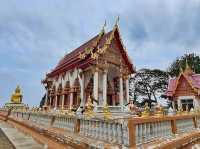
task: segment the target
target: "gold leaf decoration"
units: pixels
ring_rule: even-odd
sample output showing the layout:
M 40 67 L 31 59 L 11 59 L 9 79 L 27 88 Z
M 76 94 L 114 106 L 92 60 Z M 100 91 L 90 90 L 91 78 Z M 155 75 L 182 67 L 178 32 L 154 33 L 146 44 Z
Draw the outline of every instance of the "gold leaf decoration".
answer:
M 98 59 L 99 56 L 98 53 L 93 53 L 92 51 L 91 56 L 91 58 L 94 59 Z
M 83 53 L 79 52 L 79 57 L 80 59 L 84 59 L 86 57 L 85 53 Z
M 92 52 L 92 48 L 89 47 L 85 49 L 85 54 L 90 54 Z

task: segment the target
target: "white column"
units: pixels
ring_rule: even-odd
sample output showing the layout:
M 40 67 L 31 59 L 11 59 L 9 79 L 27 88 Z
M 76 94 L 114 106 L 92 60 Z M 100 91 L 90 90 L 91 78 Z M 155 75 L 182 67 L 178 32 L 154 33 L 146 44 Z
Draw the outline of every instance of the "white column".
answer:
M 73 94 L 74 93 L 70 92 L 70 109 L 72 109 L 73 99 Z
M 123 97 L 123 79 L 121 74 L 120 79 L 120 106 L 123 108 L 124 103 L 122 102 L 124 102 Z
M 80 92 L 81 101 L 80 106 L 84 106 L 85 104 L 84 96 L 84 92 L 85 86 L 84 88 L 85 81 L 84 74 L 82 74 L 81 85 L 81 94 Z
M 127 75 L 126 82 L 126 95 L 127 103 L 129 103 L 129 77 Z
M 48 90 L 47 88 L 46 93 L 45 104 L 43 105 L 47 106 L 48 102 Z
M 107 102 L 107 70 L 104 70 L 103 75 L 103 104 L 104 106 Z
M 98 101 L 98 69 L 95 69 L 94 76 L 93 82 L 94 80 L 93 87 L 93 93 L 94 99 Z M 96 102 L 92 103 L 96 106 L 97 105 Z
M 199 107 L 199 103 L 198 99 L 194 97 L 193 100 L 194 109 L 200 108 Z
M 57 94 L 55 97 L 55 102 L 54 100 L 55 104 L 54 102 L 55 106 L 53 106 L 57 108 Z
M 177 100 L 178 108 L 180 108 L 178 107 L 182 108 L 181 99 L 179 99 Z

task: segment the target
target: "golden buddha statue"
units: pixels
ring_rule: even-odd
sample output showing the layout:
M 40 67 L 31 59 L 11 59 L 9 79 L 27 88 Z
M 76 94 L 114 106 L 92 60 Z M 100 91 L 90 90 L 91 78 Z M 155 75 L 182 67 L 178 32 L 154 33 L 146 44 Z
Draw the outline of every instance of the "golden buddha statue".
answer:
M 11 103 L 15 103 L 19 104 L 22 103 L 22 96 L 23 98 L 20 87 L 18 85 L 16 89 L 15 88 L 15 92 L 16 93 L 12 94 L 11 99 Z
M 92 100 L 90 96 L 89 94 L 87 102 L 85 106 L 85 115 L 88 117 L 93 117 L 94 115 L 93 108 L 94 110 L 94 104 L 93 106 Z
M 164 111 L 163 107 L 159 104 L 157 104 L 155 108 L 156 112 L 155 110 L 155 116 L 163 116 L 164 115 Z
M 148 117 L 150 114 L 150 109 L 147 102 L 146 102 L 144 107 L 144 111 L 142 113 L 142 117 Z
M 108 120 L 112 118 L 112 115 L 110 111 L 107 103 L 106 103 L 103 108 L 103 112 L 104 120 Z

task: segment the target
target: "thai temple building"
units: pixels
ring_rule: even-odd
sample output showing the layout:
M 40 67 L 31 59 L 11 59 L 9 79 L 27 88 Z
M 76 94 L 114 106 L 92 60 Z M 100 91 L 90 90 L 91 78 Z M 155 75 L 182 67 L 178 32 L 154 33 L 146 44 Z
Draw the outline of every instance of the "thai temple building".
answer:
M 105 30 L 105 24 L 103 27 L 99 34 L 98 34 L 87 42 L 82 45 L 63 57 L 52 71 L 46 75 L 46 78 L 42 82 L 46 89 L 46 101 L 45 106 L 51 109 L 77 109 L 80 107 L 84 107 L 87 102 L 87 98 L 91 98 L 97 112 L 102 111 L 102 107 L 105 105 L 109 106 L 111 110 L 118 112 L 119 111 L 123 111 L 124 105 L 129 102 L 129 78 L 131 74 L 135 73 L 135 69 L 128 56 L 127 51 L 124 45 L 123 45 L 118 24 L 118 20 L 111 31 L 107 32 Z
M 26 108 L 26 106 L 22 101 L 23 96 L 21 90 L 19 86 L 17 86 L 14 93 L 11 95 L 10 102 L 5 104 L 5 106 L 3 107 L 10 109 L 11 108 L 18 109 L 22 109 Z
M 172 102 L 172 105 L 174 109 L 177 109 L 182 108 L 180 109 L 185 110 L 188 108 L 189 111 L 191 108 L 196 109 L 200 107 L 200 74 L 196 74 L 189 66 L 186 59 L 186 67 L 184 71 L 181 71 L 181 72 L 178 77 L 173 78 L 169 79 L 168 87 L 167 91 L 167 95 Z

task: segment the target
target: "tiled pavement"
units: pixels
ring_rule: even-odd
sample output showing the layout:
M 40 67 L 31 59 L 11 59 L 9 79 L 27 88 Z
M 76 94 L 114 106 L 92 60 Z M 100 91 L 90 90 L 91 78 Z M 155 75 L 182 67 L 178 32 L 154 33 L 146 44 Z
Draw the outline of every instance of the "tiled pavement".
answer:
M 26 135 L 23 133 L 5 123 L 1 121 L 0 122 L 0 127 L 5 134 L 9 139 L 12 144 L 13 144 L 16 149 L 45 149 L 45 147 L 44 147 L 38 143 L 30 136 Z M 0 141 L 0 149 L 1 149 L 1 146 L 2 145 L 3 145 L 2 141 Z M 14 149 L 13 147 L 11 148 L 11 147 L 7 149 Z M 2 149 L 6 149 L 7 148 L 2 148 Z M 11 144 L 10 146 L 12 146 Z

